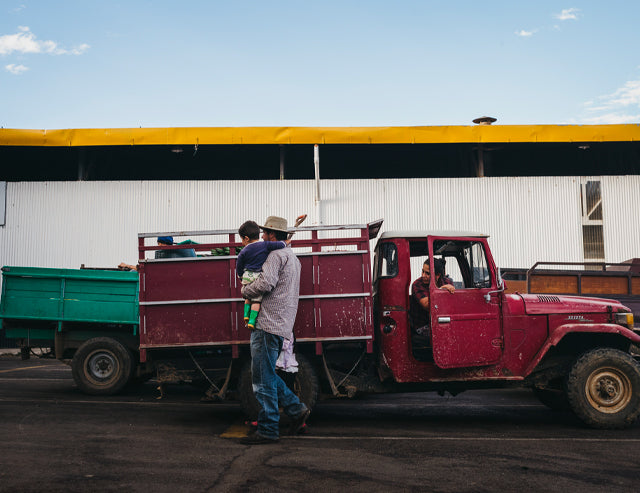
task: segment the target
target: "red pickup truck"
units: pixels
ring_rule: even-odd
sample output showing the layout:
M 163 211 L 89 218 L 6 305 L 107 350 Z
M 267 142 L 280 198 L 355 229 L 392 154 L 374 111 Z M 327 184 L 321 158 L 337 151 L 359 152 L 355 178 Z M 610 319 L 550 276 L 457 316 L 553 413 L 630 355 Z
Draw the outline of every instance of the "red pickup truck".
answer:
M 299 308 L 294 329 L 299 372 L 288 376 L 292 387 L 310 408 L 321 394 L 350 397 L 362 392 L 434 391 L 455 394 L 477 388 L 531 387 L 545 405 L 570 409 L 587 425 L 599 428 L 620 428 L 632 425 L 640 413 L 640 365 L 629 349 L 640 342 L 631 311 L 616 300 L 569 296 L 505 293 L 505 284 L 491 254 L 487 235 L 469 232 L 399 231 L 382 233 L 377 243 L 372 266 L 370 241 L 378 236 L 382 220 L 368 224 L 298 227 L 292 245 L 302 264 Z M 198 373 L 209 383 L 208 395 L 220 399 L 236 394 L 249 416 L 257 413 L 250 382 L 249 330 L 244 326 L 240 285 L 235 275 L 236 249 L 240 247 L 235 231 L 230 230 L 139 234 L 139 337 L 132 338 L 84 327 L 84 334 L 91 334 L 77 350 L 65 343 L 64 331 L 56 335 L 56 356 L 71 361 L 78 386 L 90 393 L 116 393 L 132 376 L 154 373 L 160 383 L 192 379 Z M 410 286 L 427 258 L 433 273 L 435 259 L 445 259 L 447 272 L 456 287 L 454 295 L 430 285 L 430 338 L 417 336 L 409 318 Z M 200 256 L 169 259 L 146 259 L 151 251 L 176 249 L 184 246 L 151 246 L 157 236 L 188 236 L 201 243 L 191 245 Z

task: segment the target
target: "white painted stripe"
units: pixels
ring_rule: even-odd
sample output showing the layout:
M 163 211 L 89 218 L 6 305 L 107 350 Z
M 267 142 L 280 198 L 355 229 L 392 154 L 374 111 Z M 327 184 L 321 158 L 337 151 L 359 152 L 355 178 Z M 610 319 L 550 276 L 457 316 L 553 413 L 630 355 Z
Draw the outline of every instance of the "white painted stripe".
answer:
M 408 409 L 441 408 L 449 407 L 464 408 L 472 408 L 488 410 L 499 408 L 518 408 L 547 409 L 541 404 L 494 404 L 490 406 L 475 404 L 452 404 L 448 406 L 444 404 L 430 403 L 422 403 L 410 405 L 386 404 L 373 404 L 369 407 L 380 408 Z M 0 397 L 0 402 L 44 402 L 67 403 L 82 403 L 93 404 L 93 403 L 112 404 L 157 405 L 158 404 L 183 405 L 188 406 L 195 405 L 202 406 L 201 402 L 185 402 L 181 403 L 171 402 L 167 402 L 162 400 L 145 402 L 133 401 L 111 401 L 103 400 L 99 401 L 83 400 L 77 400 L 61 401 L 58 399 L 24 399 L 4 398 Z M 72 378 L 64 379 L 46 379 L 18 378 L 14 379 L 4 378 L 0 378 L 0 381 L 18 382 L 19 381 L 39 381 L 43 382 L 58 381 L 72 382 Z M 238 402 L 226 402 L 216 403 L 216 406 L 222 405 L 237 406 Z
M 299 299 L 312 299 L 339 298 L 362 297 L 370 297 L 372 293 L 364 292 L 362 293 L 355 293 L 333 294 L 325 294 L 303 295 L 299 296 Z
M 221 298 L 217 299 L 201 299 L 179 300 L 155 301 L 147 301 L 139 302 L 139 306 L 173 305 L 182 304 L 212 303 L 231 302 L 240 302 L 245 300 L 242 298 Z M 345 294 L 334 294 L 312 295 L 303 295 L 298 297 L 301 299 L 311 299 L 320 298 L 324 299 L 339 298 L 368 297 L 372 295 L 369 293 L 347 293 Z
M 474 441 L 501 442 L 505 441 L 518 442 L 576 442 L 599 443 L 640 443 L 640 438 L 619 438 L 615 439 L 603 438 L 584 438 L 562 437 L 543 437 L 539 438 L 525 437 L 471 437 L 467 436 L 463 437 L 430 436 L 420 437 L 408 437 L 396 436 L 392 437 L 382 436 L 354 436 L 350 437 L 338 436 L 302 436 L 294 437 L 306 440 L 376 440 L 399 441 L 431 441 L 435 440 L 446 441 L 458 441 L 463 442 Z
M 202 299 L 180 300 L 156 301 L 149 301 L 139 302 L 140 307 L 141 306 L 172 305 L 185 304 L 210 303 L 234 302 L 244 301 L 243 298 L 220 298 L 218 299 Z
M 97 400 L 93 401 L 89 400 L 71 400 L 49 399 L 30 399 L 0 398 L 0 404 L 5 403 L 50 403 L 58 405 L 69 404 L 96 404 L 101 406 L 108 405 L 123 405 L 146 406 L 156 406 L 199 407 L 201 408 L 208 406 L 198 401 L 184 402 L 168 402 L 164 399 L 160 399 L 152 401 L 117 401 Z M 215 409 L 223 406 L 227 408 L 233 407 L 234 408 L 238 407 L 238 403 L 223 402 L 221 403 L 215 403 Z
M 44 377 L 36 378 L 0 378 L 0 382 L 24 382 L 33 381 L 42 382 L 65 381 L 67 382 L 72 381 L 72 377 L 70 376 L 67 378 L 42 378 Z

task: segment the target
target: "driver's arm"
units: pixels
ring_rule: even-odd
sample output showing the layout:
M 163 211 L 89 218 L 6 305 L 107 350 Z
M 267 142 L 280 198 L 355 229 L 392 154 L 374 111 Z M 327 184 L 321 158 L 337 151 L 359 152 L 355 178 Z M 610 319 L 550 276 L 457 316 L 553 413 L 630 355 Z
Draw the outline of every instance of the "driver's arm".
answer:
M 430 298 L 427 296 L 418 300 L 419 303 L 424 310 L 429 311 L 430 302 Z

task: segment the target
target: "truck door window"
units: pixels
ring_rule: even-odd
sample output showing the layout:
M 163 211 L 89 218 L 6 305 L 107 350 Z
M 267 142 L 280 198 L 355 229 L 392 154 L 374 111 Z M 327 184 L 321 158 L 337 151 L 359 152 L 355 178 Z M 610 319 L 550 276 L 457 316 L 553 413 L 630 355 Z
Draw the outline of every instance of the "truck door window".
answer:
M 465 256 L 470 267 L 470 271 L 472 276 L 472 288 L 486 288 L 491 287 L 491 279 L 490 272 L 488 267 L 485 253 L 481 243 L 473 242 L 470 247 L 465 249 Z
M 434 242 L 434 251 L 437 257 L 445 258 L 446 264 L 445 269 L 447 276 L 451 278 L 456 289 L 465 289 L 484 288 L 491 287 L 491 278 L 486 256 L 483 246 L 481 242 L 457 241 L 450 240 L 448 241 L 438 241 Z
M 380 245 L 378 253 L 379 263 L 377 273 L 379 278 L 384 278 L 395 277 L 398 273 L 398 262 L 396 245 L 392 243 L 384 243 Z
M 464 279 L 459 267 L 458 262 L 455 257 L 444 258 L 446 262 L 445 269 L 446 275 L 453 281 L 453 285 L 458 289 L 464 289 L 465 287 Z

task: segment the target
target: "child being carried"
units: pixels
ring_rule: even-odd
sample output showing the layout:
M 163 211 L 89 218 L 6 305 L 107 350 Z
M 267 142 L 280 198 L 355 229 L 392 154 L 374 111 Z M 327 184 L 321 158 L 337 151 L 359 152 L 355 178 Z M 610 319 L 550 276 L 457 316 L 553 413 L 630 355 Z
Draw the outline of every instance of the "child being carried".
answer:
M 287 247 L 292 242 L 290 238 L 285 241 L 259 241 L 260 229 L 258 225 L 255 221 L 247 221 L 239 227 L 238 232 L 242 242 L 243 248 L 238 255 L 236 268 L 238 277 L 240 277 L 242 285 L 250 284 L 260 276 L 263 264 L 271 251 Z M 254 329 L 262 300 L 262 296 L 250 300 L 245 298 L 244 313 L 244 319 L 250 329 Z

